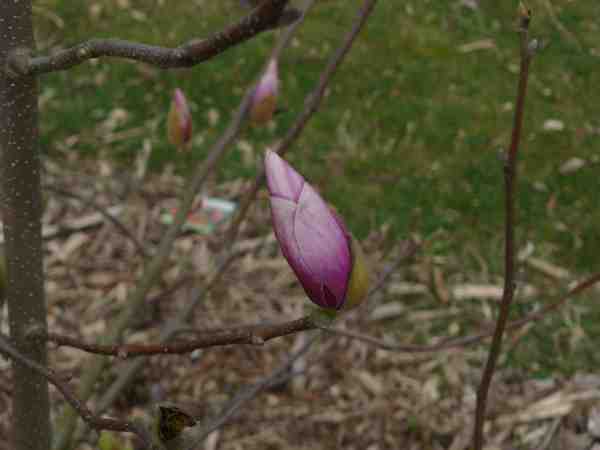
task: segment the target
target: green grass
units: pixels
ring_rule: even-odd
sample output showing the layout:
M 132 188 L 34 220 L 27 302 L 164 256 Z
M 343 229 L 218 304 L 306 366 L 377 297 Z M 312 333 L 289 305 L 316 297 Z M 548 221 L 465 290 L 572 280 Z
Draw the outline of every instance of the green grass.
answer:
M 414 231 L 425 237 L 446 236 L 442 251 L 459 255 L 467 245 L 476 245 L 495 273 L 501 273 L 501 235 L 503 228 L 502 164 L 498 152 L 509 144 L 517 79 L 518 49 L 515 14 L 517 2 L 482 0 L 477 11 L 461 6 L 459 2 L 404 2 L 381 0 L 368 26 L 330 87 L 329 95 L 288 158 L 307 176 L 344 215 L 355 233 L 363 237 L 372 229 L 388 223 L 398 239 Z M 548 44 L 532 64 L 520 164 L 518 242 L 533 242 L 536 255 L 575 271 L 590 272 L 600 268 L 600 118 L 598 114 L 600 94 L 598 2 L 553 1 L 556 21 L 549 15 L 543 0 L 530 0 L 534 13 L 531 33 Z M 164 72 L 121 61 L 102 60 L 42 78 L 42 94 L 50 96 L 42 109 L 43 144 L 49 154 L 60 158 L 59 144 L 72 135 L 81 135 L 78 150 L 112 155 L 127 164 L 141 148 L 142 136 L 105 145 L 97 128 L 117 107 L 128 111 L 128 118 L 117 130 L 146 126 L 153 145 L 152 166 L 157 171 L 176 156 L 165 140 L 164 118 L 173 87 L 181 87 L 193 101 L 194 124 L 197 141 L 193 157 L 201 159 L 226 125 L 243 92 L 260 70 L 276 37 L 271 32 L 192 69 Z M 193 37 L 201 37 L 240 16 L 236 1 L 210 2 L 130 0 L 131 9 L 118 9 L 115 1 L 99 1 L 105 10 L 95 22 L 78 2 L 63 0 L 37 1 L 40 10 L 52 10 L 66 22 L 59 34 L 61 45 L 72 45 L 88 37 L 116 37 L 172 46 Z M 265 146 L 283 134 L 293 121 L 328 58 L 352 20 L 356 2 L 324 1 L 312 13 L 296 42 L 281 60 L 282 100 L 288 111 L 278 116 L 273 129 L 247 129 L 242 138 L 252 144 L 258 161 Z M 219 174 L 226 179 L 252 176 L 257 163 L 246 164 L 237 149 L 230 152 Z M 584 158 L 589 164 L 573 174 L 560 175 L 559 166 L 572 157 Z M 461 46 L 478 41 L 490 42 L 492 47 L 463 53 Z M 40 42 L 56 30 L 39 16 Z M 562 120 L 564 131 L 543 131 L 547 119 Z M 210 110 L 218 111 L 220 120 L 212 127 L 207 117 Z M 571 37 L 560 31 L 560 25 L 571 33 Z

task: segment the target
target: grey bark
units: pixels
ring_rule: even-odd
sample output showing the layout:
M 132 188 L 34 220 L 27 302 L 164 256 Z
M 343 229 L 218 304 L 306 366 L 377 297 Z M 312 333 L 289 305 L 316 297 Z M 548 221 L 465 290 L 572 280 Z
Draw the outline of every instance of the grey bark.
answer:
M 41 217 L 42 209 L 38 144 L 37 86 L 34 77 L 9 78 L 5 70 L 6 55 L 10 52 L 34 47 L 31 17 L 31 1 L 21 0 L 0 0 L 0 150 L 1 208 L 4 231 L 7 281 L 5 293 L 9 311 L 10 334 L 14 344 L 23 355 L 43 365 L 47 363 L 46 343 L 27 338 L 27 331 L 33 326 L 46 328 L 46 313 L 41 232 Z M 12 429 L 14 442 L 11 447 L 16 450 L 48 450 L 50 446 L 49 398 L 47 381 L 44 377 L 19 363 L 13 362 L 13 420 Z

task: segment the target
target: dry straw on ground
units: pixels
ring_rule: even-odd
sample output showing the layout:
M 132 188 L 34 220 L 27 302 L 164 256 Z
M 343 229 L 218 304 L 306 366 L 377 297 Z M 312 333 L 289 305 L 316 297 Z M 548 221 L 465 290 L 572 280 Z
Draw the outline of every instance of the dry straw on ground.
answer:
M 457 348 L 436 353 L 410 354 L 383 350 L 349 337 L 334 335 L 318 344 L 292 367 L 294 373 L 238 409 L 227 425 L 209 435 L 204 448 L 211 449 L 425 449 L 469 449 L 477 383 L 485 356 L 484 346 Z M 123 306 L 141 271 L 143 260 L 138 244 L 151 254 L 165 227 L 159 222 L 160 208 L 170 205 L 180 191 L 183 181 L 167 169 L 162 174 L 134 180 L 111 162 L 74 160 L 67 164 L 46 163 L 45 183 L 49 185 L 44 222 L 46 233 L 46 266 L 50 329 L 93 342 L 111 326 L 111 320 Z M 368 315 L 347 319 L 340 327 L 394 343 L 432 343 L 445 336 L 475 333 L 491 325 L 490 304 L 498 300 L 500 279 L 483 270 L 473 274 L 461 273 L 455 257 L 428 257 L 426 246 L 414 260 L 398 269 L 379 293 Z M 489 399 L 486 449 L 587 449 L 600 434 L 600 376 L 580 373 L 570 378 L 531 379 L 522 371 L 501 367 Z M 261 379 L 275 369 L 288 353 L 301 347 L 310 333 L 274 340 L 263 346 L 216 347 L 184 356 L 151 357 L 132 388 L 121 394 L 111 413 L 120 417 L 146 416 L 153 401 L 168 400 L 191 405 L 200 419 L 212 417 L 242 388 Z M 242 232 L 238 247 L 242 254 L 190 320 L 195 330 L 289 320 L 305 315 L 308 302 L 282 256 L 268 224 L 267 204 L 259 202 Z M 128 338 L 128 342 L 156 343 L 160 325 L 184 304 L 215 268 L 220 234 L 209 236 L 186 234 L 180 237 L 160 282 L 147 299 L 147 306 Z M 562 269 L 523 253 L 522 260 L 540 274 L 522 285 L 518 298 L 527 301 L 536 301 L 567 275 Z M 384 228 L 371 234 L 364 242 L 375 274 L 382 272 L 393 255 Z M 73 348 L 51 349 L 51 366 L 77 382 L 85 354 Z M 0 370 L 0 441 L 7 442 L 11 385 L 7 363 Z M 248 184 L 243 181 L 210 185 L 204 194 L 237 200 Z M 124 362 L 114 357 L 104 381 L 112 380 Z M 508 345 L 518 345 L 531 326 L 509 336 Z M 106 211 L 117 217 L 120 225 L 106 218 Z M 53 392 L 55 405 L 64 401 L 59 394 Z M 91 440 L 77 448 L 95 448 Z M 69 164 L 78 168 L 70 173 Z

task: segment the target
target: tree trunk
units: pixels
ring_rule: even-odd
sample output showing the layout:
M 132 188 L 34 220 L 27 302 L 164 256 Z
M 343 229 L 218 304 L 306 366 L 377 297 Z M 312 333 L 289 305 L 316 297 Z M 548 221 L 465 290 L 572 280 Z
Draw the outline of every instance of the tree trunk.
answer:
M 7 54 L 16 49 L 33 49 L 31 0 L 0 0 L 0 150 L 1 208 L 4 231 L 7 281 L 5 294 L 9 310 L 10 333 L 14 343 L 25 356 L 43 365 L 47 363 L 46 343 L 27 338 L 27 331 L 33 326 L 46 327 L 46 309 L 44 291 L 43 259 L 41 235 L 41 217 L 42 209 L 38 144 L 37 87 L 34 77 L 9 78 L 4 69 Z M 11 447 L 16 450 L 48 450 L 50 446 L 49 399 L 47 382 L 44 377 L 13 361 L 13 423 L 12 427 L 14 443 Z

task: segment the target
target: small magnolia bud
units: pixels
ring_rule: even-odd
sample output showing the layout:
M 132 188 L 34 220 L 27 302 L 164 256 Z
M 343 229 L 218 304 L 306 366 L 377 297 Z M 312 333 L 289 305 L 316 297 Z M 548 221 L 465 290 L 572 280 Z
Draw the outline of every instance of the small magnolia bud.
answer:
M 168 141 L 173 145 L 182 150 L 190 140 L 192 135 L 192 120 L 190 110 L 185 96 L 180 89 L 175 89 L 168 114 L 167 123 L 167 127 Z
M 259 125 L 267 123 L 272 117 L 276 109 L 276 104 L 279 85 L 277 62 L 276 60 L 271 60 L 268 65 L 266 70 L 256 87 L 254 92 L 250 109 L 250 117 L 252 122 Z
M 341 218 L 337 216 L 304 178 L 274 152 L 268 150 L 265 159 L 265 167 L 270 198 L 273 226 L 284 256 L 297 276 L 307 295 L 314 303 L 324 308 L 336 310 L 348 309 L 358 305 L 365 299 L 369 286 L 369 279 L 365 259 L 359 245 L 349 233 Z

